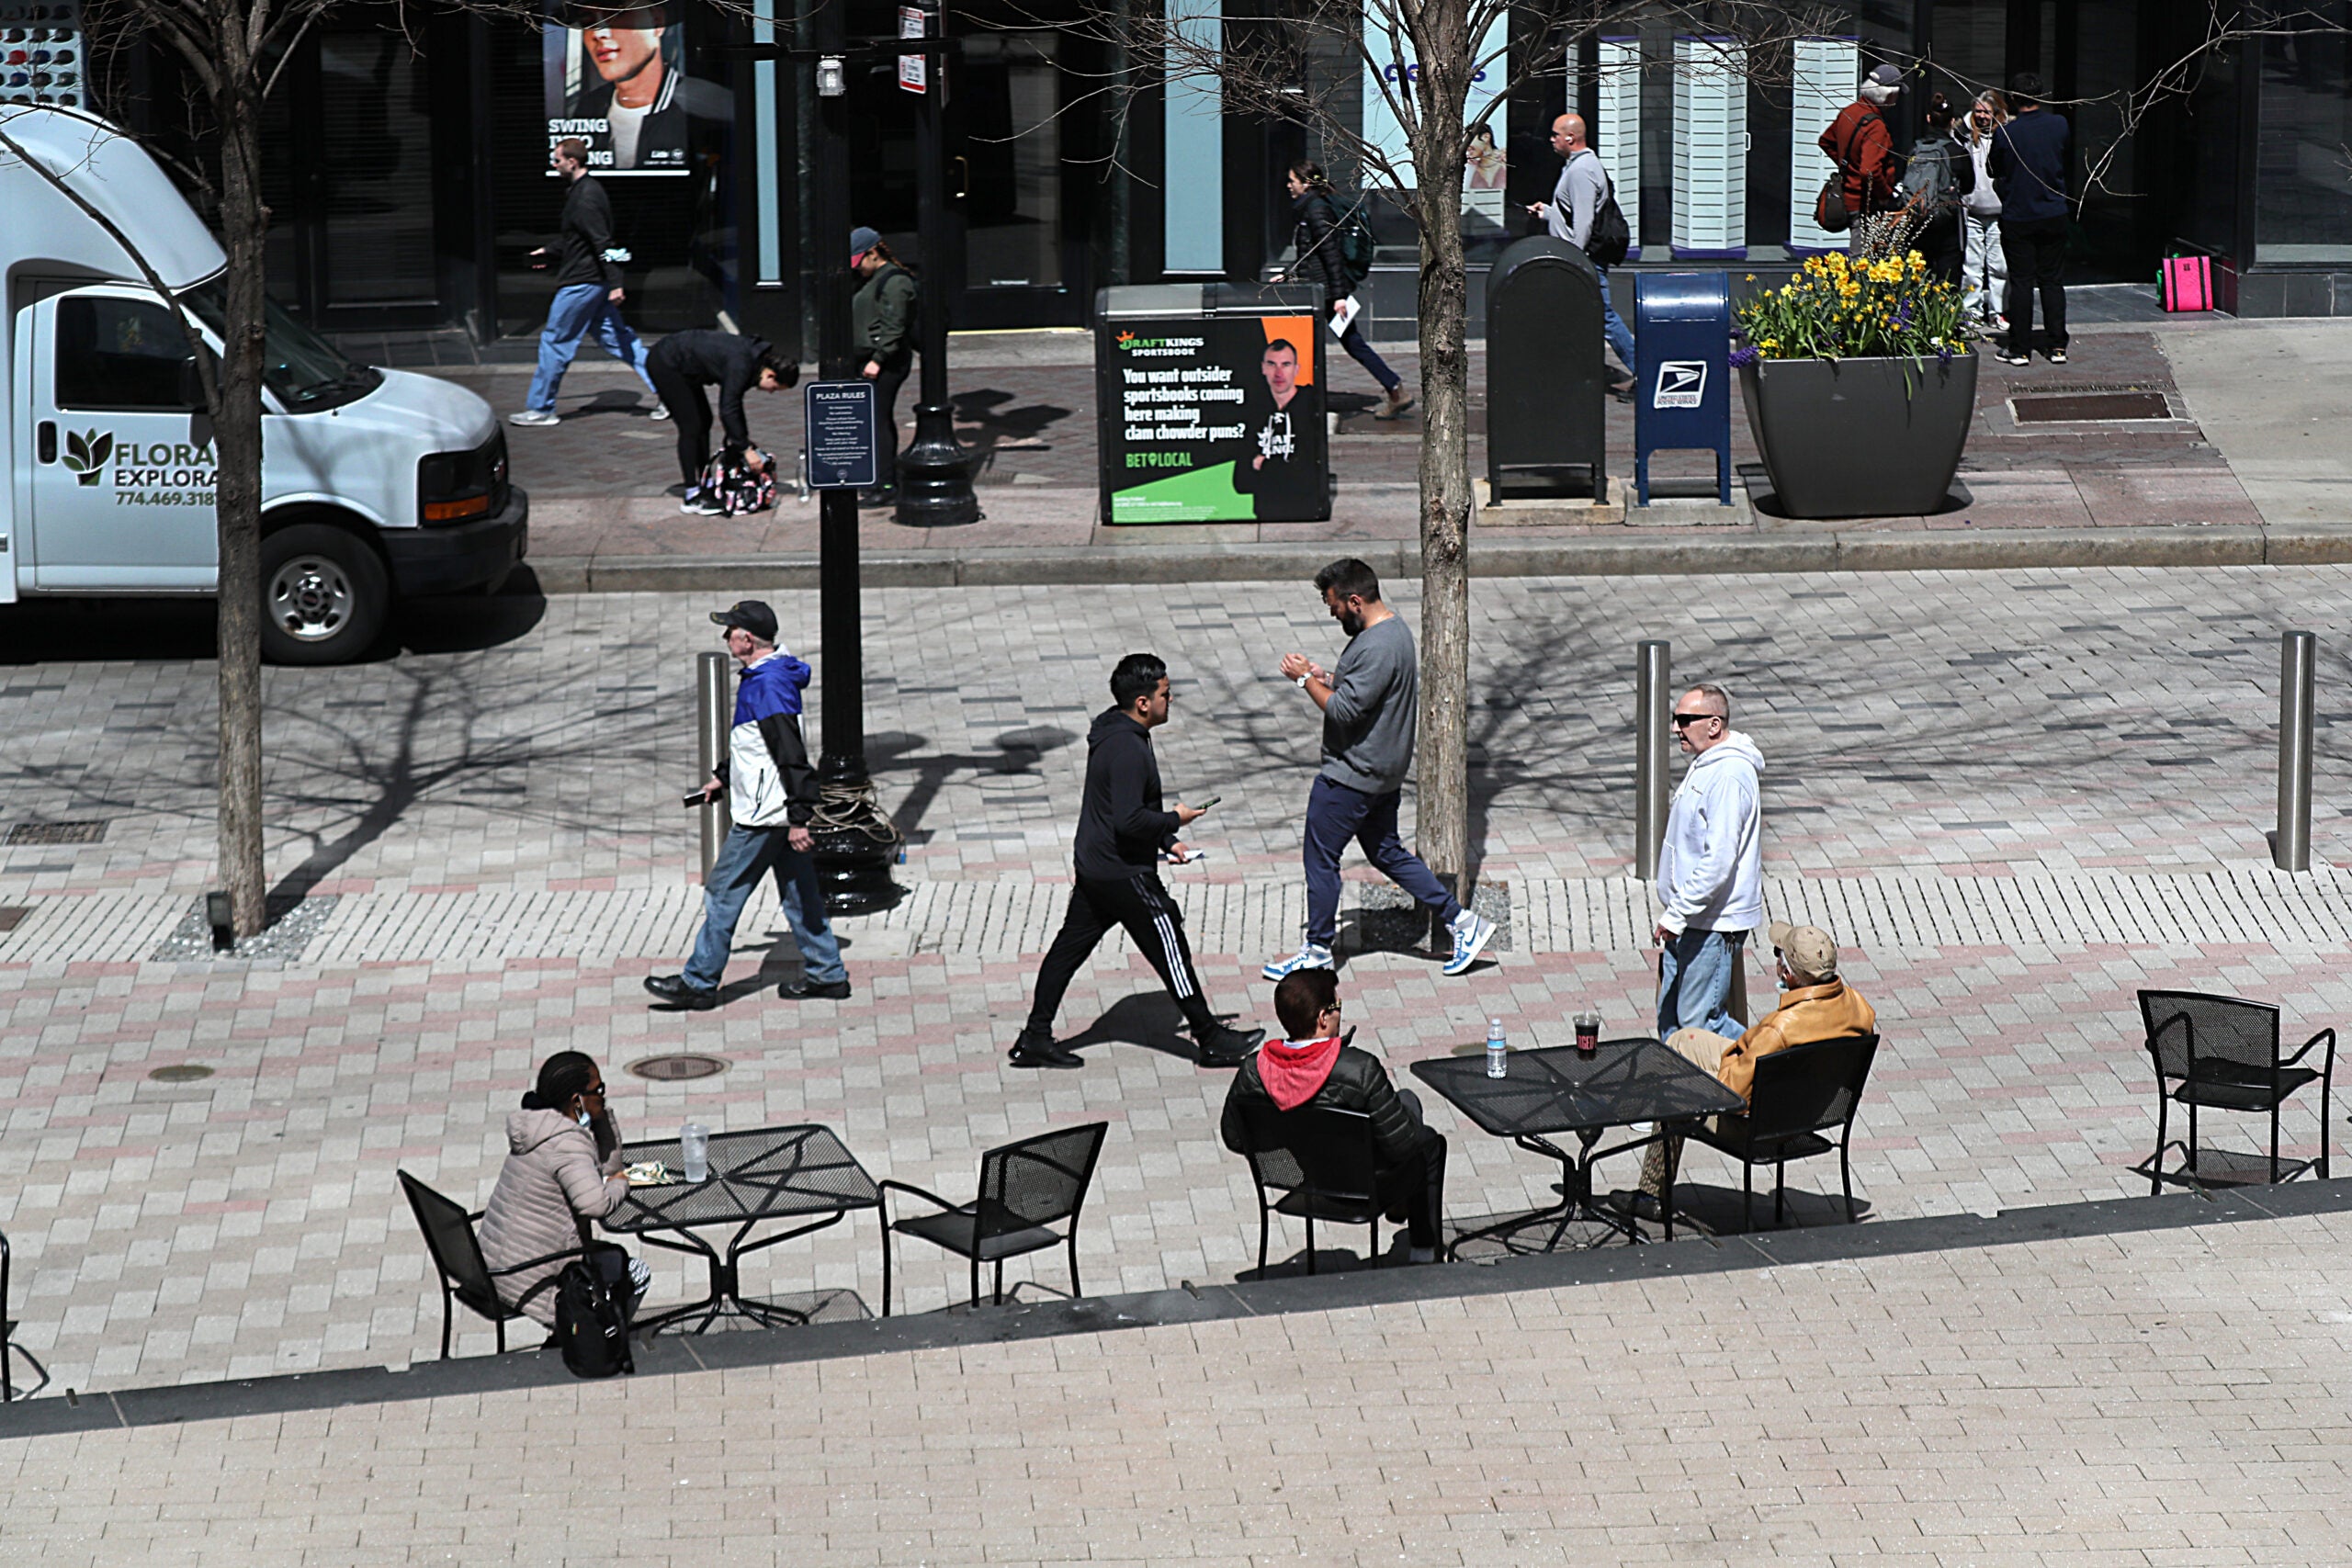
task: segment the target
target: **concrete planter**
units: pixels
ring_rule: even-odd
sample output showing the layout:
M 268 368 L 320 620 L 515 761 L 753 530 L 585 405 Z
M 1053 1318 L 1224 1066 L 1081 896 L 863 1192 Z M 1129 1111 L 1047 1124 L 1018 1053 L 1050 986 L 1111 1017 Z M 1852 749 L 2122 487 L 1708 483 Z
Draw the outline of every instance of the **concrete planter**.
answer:
M 1935 513 L 1949 494 L 1973 417 L 1979 361 L 1971 352 L 1951 360 L 1883 358 L 1765 360 L 1740 369 L 1747 416 L 1781 512 L 1806 519 L 1921 515 Z

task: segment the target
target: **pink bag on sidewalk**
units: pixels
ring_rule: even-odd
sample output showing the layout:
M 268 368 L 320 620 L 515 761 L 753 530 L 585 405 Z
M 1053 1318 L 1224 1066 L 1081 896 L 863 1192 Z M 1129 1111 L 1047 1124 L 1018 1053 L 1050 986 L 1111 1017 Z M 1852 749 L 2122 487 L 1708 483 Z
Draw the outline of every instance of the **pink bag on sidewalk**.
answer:
M 2202 255 L 2168 256 L 2162 263 L 2161 280 L 2163 309 L 2168 312 L 2205 311 L 2212 308 L 2210 257 Z

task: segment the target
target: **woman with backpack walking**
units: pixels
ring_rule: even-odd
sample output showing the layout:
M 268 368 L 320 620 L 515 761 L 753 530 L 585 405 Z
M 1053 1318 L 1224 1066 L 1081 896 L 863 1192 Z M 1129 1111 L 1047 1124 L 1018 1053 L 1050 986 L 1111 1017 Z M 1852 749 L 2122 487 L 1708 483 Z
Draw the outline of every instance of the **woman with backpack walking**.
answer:
M 1309 160 L 1293 164 L 1285 178 L 1295 218 L 1294 240 L 1295 259 L 1283 278 L 1321 285 L 1327 320 L 1331 319 L 1337 307 L 1353 294 L 1369 271 L 1368 257 L 1363 271 L 1358 271 L 1346 254 L 1346 228 L 1339 215 L 1332 187 L 1320 165 Z M 1380 420 L 1395 420 L 1415 401 L 1397 375 L 1373 348 L 1358 322 L 1351 319 L 1339 337 L 1343 349 L 1379 382 L 1385 396 L 1372 416 Z

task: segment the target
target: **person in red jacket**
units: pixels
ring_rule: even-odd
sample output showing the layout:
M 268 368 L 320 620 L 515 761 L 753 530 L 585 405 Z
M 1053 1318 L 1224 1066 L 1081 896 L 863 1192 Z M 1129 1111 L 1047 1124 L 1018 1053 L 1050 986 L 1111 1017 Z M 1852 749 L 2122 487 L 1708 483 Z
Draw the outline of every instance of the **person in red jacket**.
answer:
M 1849 248 L 1860 244 L 1860 220 L 1901 207 L 1899 188 L 1904 168 L 1884 115 L 1899 98 L 1902 74 L 1893 64 L 1880 64 L 1861 83 L 1857 100 L 1846 107 L 1818 140 L 1818 146 L 1838 165 L 1842 199 L 1857 228 L 1849 231 Z

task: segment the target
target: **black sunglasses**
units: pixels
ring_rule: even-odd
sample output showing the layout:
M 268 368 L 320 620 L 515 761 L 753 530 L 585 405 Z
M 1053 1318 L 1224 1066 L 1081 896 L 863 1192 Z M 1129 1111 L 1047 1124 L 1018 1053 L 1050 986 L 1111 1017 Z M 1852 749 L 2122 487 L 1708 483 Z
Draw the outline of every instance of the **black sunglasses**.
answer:
M 1681 714 L 1678 713 L 1672 716 L 1673 723 L 1678 728 L 1704 720 L 1723 716 L 1706 713 L 1691 714 Z

